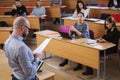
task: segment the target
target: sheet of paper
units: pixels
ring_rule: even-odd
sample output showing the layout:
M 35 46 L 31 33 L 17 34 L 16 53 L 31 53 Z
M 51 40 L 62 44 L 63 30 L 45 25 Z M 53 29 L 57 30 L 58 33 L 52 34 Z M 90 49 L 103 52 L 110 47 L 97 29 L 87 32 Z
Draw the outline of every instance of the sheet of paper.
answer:
M 88 21 L 92 21 L 95 22 L 100 21 L 100 19 L 92 18 L 87 18 L 84 20 Z
M 87 44 L 94 44 L 98 41 L 96 40 L 88 39 L 87 42 Z
M 37 53 L 42 54 L 42 52 L 45 48 L 52 38 L 48 38 L 44 40 L 33 52 L 33 53 Z
M 105 20 L 101 20 L 94 23 L 104 24 Z
M 77 18 L 75 18 L 72 16 L 68 17 L 64 17 L 63 19 L 68 19 L 73 20 L 77 20 Z

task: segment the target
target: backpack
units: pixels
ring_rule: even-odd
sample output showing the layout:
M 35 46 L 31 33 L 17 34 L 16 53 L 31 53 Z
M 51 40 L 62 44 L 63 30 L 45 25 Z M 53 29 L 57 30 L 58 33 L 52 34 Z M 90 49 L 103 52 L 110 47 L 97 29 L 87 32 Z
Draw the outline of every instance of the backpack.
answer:
M 12 15 L 12 12 L 5 12 L 4 15 Z
M 0 21 L 0 27 L 8 27 L 8 24 L 4 21 Z
M 70 26 L 60 26 L 60 32 L 68 33 L 69 35 L 70 31 Z
M 106 13 L 102 13 L 100 17 L 100 19 L 106 20 L 105 19 L 110 16 L 110 14 Z

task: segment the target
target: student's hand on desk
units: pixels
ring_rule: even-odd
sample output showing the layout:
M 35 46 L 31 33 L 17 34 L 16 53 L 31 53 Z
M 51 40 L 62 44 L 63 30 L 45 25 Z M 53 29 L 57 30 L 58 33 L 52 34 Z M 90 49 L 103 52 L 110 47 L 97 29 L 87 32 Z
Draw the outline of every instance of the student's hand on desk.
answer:
M 97 40 L 97 42 L 102 43 L 108 42 L 105 40 L 106 39 L 101 38 Z

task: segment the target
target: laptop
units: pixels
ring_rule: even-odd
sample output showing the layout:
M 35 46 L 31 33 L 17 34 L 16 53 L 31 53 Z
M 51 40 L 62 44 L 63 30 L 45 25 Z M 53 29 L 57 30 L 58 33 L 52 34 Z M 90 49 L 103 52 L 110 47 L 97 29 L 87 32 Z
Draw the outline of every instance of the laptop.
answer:
M 41 60 L 40 60 L 38 64 L 37 71 L 38 72 L 42 72 L 40 69 L 42 66 L 44 62 Z
M 59 32 L 60 34 L 63 38 L 72 39 L 72 37 L 67 33 L 63 32 Z
M 79 38 L 75 32 L 71 32 L 71 35 L 70 35 L 67 33 L 63 32 L 59 32 L 60 34 L 63 38 L 72 39 L 78 39 Z M 73 35 L 74 35 L 74 36 L 73 37 Z

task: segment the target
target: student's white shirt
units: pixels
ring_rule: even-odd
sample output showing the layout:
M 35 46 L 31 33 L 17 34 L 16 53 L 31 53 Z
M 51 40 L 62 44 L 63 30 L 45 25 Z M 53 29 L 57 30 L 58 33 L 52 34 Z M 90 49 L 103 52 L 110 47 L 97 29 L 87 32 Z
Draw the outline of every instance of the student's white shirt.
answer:
M 81 12 L 84 13 L 84 17 L 86 18 L 89 14 L 90 9 L 81 9 Z M 75 10 L 73 16 L 74 17 L 78 16 L 77 15 L 77 10 Z
M 30 14 L 36 16 L 41 16 L 41 17 L 46 14 L 46 12 L 45 8 L 41 6 L 40 7 L 36 7 L 36 5 L 33 9 L 32 13 Z M 43 18 L 44 18 L 44 17 L 43 16 Z
M 114 5 L 115 5 L 119 4 L 117 2 L 117 0 L 113 0 Z

